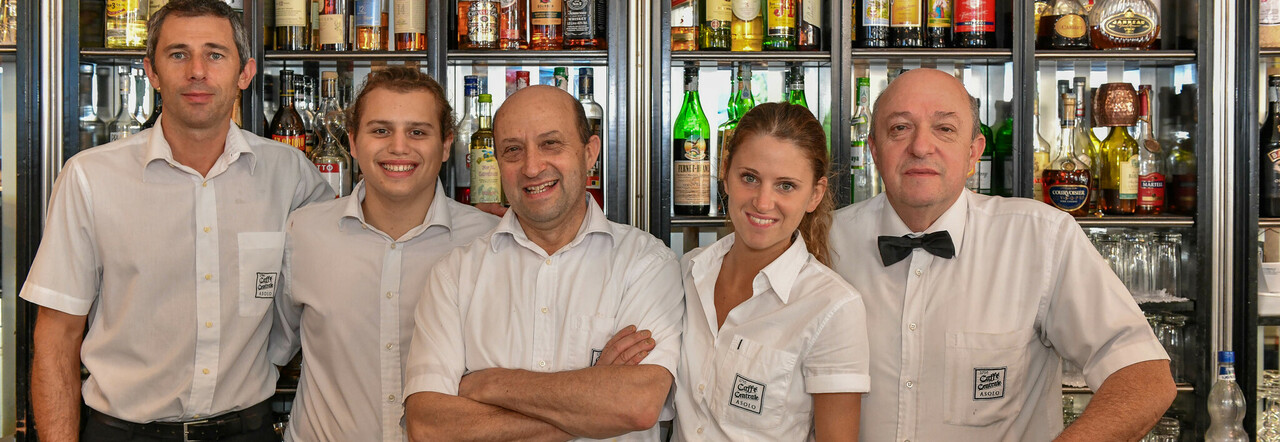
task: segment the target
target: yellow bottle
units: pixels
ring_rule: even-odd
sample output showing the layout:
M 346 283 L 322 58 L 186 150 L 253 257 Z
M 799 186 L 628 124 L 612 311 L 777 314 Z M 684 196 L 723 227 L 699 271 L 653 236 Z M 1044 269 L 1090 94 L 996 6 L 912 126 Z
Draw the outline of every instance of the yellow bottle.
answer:
M 107 48 L 124 49 L 138 49 L 145 48 L 147 33 L 146 23 L 149 5 L 147 0 L 108 0 L 106 4 L 105 19 L 105 44 Z
M 760 51 L 763 45 L 764 35 L 764 24 L 761 0 L 733 0 L 732 4 L 733 16 L 731 27 L 731 50 L 740 52 L 753 51 Z

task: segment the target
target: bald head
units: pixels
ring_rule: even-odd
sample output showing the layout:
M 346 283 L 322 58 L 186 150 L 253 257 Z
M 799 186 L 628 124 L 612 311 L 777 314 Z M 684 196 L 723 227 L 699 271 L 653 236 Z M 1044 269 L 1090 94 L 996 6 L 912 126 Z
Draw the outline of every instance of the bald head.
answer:
M 526 87 L 509 96 L 495 114 L 494 119 L 494 131 L 499 132 L 504 116 L 522 114 L 528 112 L 545 113 L 573 118 L 581 142 L 586 143 L 592 135 L 590 124 L 586 117 L 584 108 L 574 97 L 567 92 L 559 88 L 546 85 L 535 85 Z
M 936 69 L 924 68 L 919 68 L 902 73 L 879 95 L 872 110 L 872 138 L 881 128 L 880 124 L 881 118 L 879 110 L 883 101 L 902 97 L 906 94 L 914 95 L 919 94 L 934 96 L 941 100 L 957 100 L 970 110 L 972 139 L 976 138 L 980 133 L 979 106 L 978 101 L 969 94 L 963 84 L 955 76 Z

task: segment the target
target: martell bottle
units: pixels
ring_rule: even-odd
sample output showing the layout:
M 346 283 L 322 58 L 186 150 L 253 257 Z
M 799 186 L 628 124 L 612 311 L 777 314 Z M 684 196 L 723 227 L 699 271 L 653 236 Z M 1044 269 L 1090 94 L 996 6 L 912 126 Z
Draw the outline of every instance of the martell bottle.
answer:
M 800 4 L 799 8 L 800 12 L 798 20 L 798 49 L 804 51 L 816 51 L 822 49 L 823 33 L 823 3 L 819 0 L 799 0 Z
M 498 1 L 475 0 L 470 2 L 467 20 L 466 44 L 460 43 L 460 49 L 497 49 L 499 41 L 499 35 L 498 30 L 500 9 Z
M 904 48 L 921 47 L 923 43 L 922 36 L 922 28 L 921 0 L 891 0 L 890 23 L 890 42 L 892 47 Z
M 952 0 L 931 0 L 926 3 L 927 9 L 926 13 L 927 17 L 925 25 L 925 47 L 934 48 L 947 48 L 950 44 L 950 39 L 952 31 Z
M 470 196 L 471 162 L 470 155 L 471 137 L 478 129 L 479 120 L 478 116 L 479 78 L 473 75 L 464 76 L 464 94 L 465 98 L 463 115 L 454 130 L 454 144 L 452 157 L 455 180 L 454 185 L 454 196 L 457 201 L 466 204 L 470 204 Z
M 955 47 L 966 48 L 990 48 L 994 45 L 995 21 L 995 11 L 994 0 L 956 0 L 953 20 L 954 32 L 953 39 Z
M 485 203 L 494 204 L 501 204 L 503 200 L 503 193 L 498 165 L 494 150 L 495 142 L 492 130 L 490 109 L 492 100 L 490 94 L 481 94 L 478 99 L 479 113 L 477 130 L 471 137 L 471 201 L 472 205 Z
M 890 7 L 890 0 L 862 0 L 862 2 L 854 2 L 862 5 L 862 14 L 861 18 L 863 41 L 863 46 L 869 48 L 883 48 L 889 46 Z
M 602 148 L 595 164 L 588 170 L 586 187 L 587 191 L 601 207 L 605 207 L 602 173 L 604 169 L 603 165 L 607 144 L 605 139 L 603 119 L 604 113 L 602 106 L 593 99 L 593 91 L 594 85 L 592 68 L 580 68 L 578 95 L 592 133 L 599 138 Z
M 388 16 L 384 0 L 356 0 L 355 29 L 356 33 L 355 50 L 360 51 L 387 51 Z
M 1138 171 L 1139 183 L 1136 215 L 1158 215 L 1162 212 L 1165 205 L 1165 185 L 1166 179 L 1163 164 L 1163 151 L 1153 132 L 1150 109 L 1151 91 L 1151 85 L 1141 85 L 1139 91 L 1139 107 L 1137 128 L 1139 152 Z
M 1078 145 L 1075 141 L 1076 132 L 1073 111 L 1076 105 L 1075 98 L 1065 94 L 1062 99 L 1060 136 L 1058 142 L 1058 156 L 1050 164 L 1048 169 L 1043 172 L 1044 194 L 1050 204 L 1076 217 L 1086 216 L 1085 205 L 1088 199 L 1090 176 L 1088 166 L 1079 161 Z
M 559 50 L 563 48 L 564 28 L 564 0 L 532 0 L 530 6 L 531 28 L 531 40 L 530 49 L 537 50 Z
M 426 0 L 393 0 L 393 21 L 395 32 L 395 51 L 427 51 L 426 24 Z
M 797 0 L 765 0 L 766 11 L 764 11 L 766 35 L 763 44 L 764 50 L 795 50 L 797 46 L 796 25 L 796 12 Z
M 700 50 L 729 50 L 731 42 L 731 26 L 733 19 L 732 0 L 704 0 L 701 19 L 700 40 Z
M 607 22 L 607 2 L 603 0 L 566 0 L 566 21 L 564 35 L 564 48 L 572 50 L 594 50 L 606 48 Z M 724 26 L 727 32 L 728 26 L 726 19 Z M 727 33 L 726 31 L 725 47 L 727 50 Z
M 1099 0 L 1088 13 L 1088 20 L 1090 28 L 1090 37 L 1093 47 L 1100 49 L 1120 49 L 1137 50 L 1148 49 L 1159 34 L 1160 22 L 1157 10 L 1149 0 Z
M 1259 137 L 1261 150 L 1259 155 L 1260 173 L 1259 183 L 1260 203 L 1260 217 L 1276 218 L 1280 216 L 1280 75 L 1269 75 L 1268 83 L 1269 116 Z
M 528 41 L 525 34 L 528 27 L 526 19 L 526 8 L 528 3 L 524 0 L 509 0 L 501 2 L 498 25 L 499 41 L 498 48 L 506 50 L 519 50 L 528 48 Z
M 732 0 L 733 20 L 731 24 L 731 50 L 743 52 L 760 51 L 762 47 L 764 38 L 764 18 L 762 14 L 762 0 Z
M 306 128 L 301 116 L 296 110 L 294 98 L 295 94 L 294 77 L 292 70 L 281 70 L 280 75 L 280 92 L 279 99 L 280 107 L 275 114 L 271 123 L 269 132 L 273 140 L 292 146 L 307 153 L 306 138 Z
M 1054 0 L 1053 5 L 1049 7 L 1038 26 L 1037 49 L 1090 49 L 1088 27 L 1083 6 L 1076 0 Z
M 275 5 L 276 33 L 276 50 L 301 51 L 309 49 L 310 39 L 308 6 L 309 0 L 276 0 Z
M 705 216 L 709 214 L 710 206 L 710 162 L 708 152 L 708 138 L 711 134 L 710 127 L 701 107 L 698 91 L 698 71 L 696 67 L 686 67 L 684 76 L 685 84 L 685 94 L 684 101 L 673 128 L 673 215 Z
M 1102 181 L 1100 185 L 1102 192 L 1101 206 L 1104 213 L 1115 215 L 1132 215 L 1136 212 L 1138 187 L 1138 143 L 1130 135 L 1128 129 L 1136 123 L 1136 92 L 1129 83 L 1109 83 L 1102 85 L 1094 98 L 1096 117 L 1101 126 L 1111 127 L 1110 134 L 1100 143 L 1105 160 L 1102 165 Z

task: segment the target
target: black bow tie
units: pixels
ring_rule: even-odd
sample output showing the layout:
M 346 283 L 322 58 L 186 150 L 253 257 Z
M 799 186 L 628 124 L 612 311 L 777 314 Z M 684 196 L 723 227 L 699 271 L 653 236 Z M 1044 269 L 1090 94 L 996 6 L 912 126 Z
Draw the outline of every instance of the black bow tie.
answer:
M 878 246 L 884 267 L 890 266 L 904 259 L 912 253 L 913 249 L 920 248 L 938 257 L 949 259 L 955 256 L 955 249 L 951 237 L 947 231 L 940 231 L 913 238 L 908 235 L 899 237 L 893 236 L 878 236 Z

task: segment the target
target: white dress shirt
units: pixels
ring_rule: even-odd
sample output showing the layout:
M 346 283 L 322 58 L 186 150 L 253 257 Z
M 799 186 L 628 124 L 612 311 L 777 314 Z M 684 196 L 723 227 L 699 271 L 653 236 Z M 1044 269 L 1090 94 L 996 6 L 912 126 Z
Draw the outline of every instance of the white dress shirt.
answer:
M 360 205 L 366 195 L 363 181 L 350 196 L 302 208 L 291 215 L 286 230 L 285 260 L 281 292 L 276 299 L 278 319 L 272 329 L 269 354 L 273 363 L 284 366 L 301 347 L 304 361 L 285 439 L 305 441 L 406 440 L 401 421 L 403 410 L 401 398 L 404 365 L 413 328 L 413 314 L 431 267 L 451 250 L 467 244 L 496 227 L 499 218 L 449 199 L 439 184 L 423 222 L 396 240 L 367 223 Z
M 416 312 L 414 333 L 406 374 L 405 397 L 426 390 L 455 396 L 464 373 L 497 367 L 547 373 L 581 369 L 591 366 L 613 334 L 630 324 L 651 332 L 656 346 L 642 363 L 665 367 L 674 378 L 679 357 L 684 307 L 678 263 L 672 251 L 646 232 L 607 220 L 595 201 L 587 197 L 588 212 L 573 241 L 550 255 L 527 237 L 512 211 L 507 213 L 493 233 L 451 253 L 434 267 Z M 622 440 L 657 440 L 660 428 L 623 435 Z
M 86 405 L 107 415 L 133 422 L 193 420 L 249 407 L 273 395 L 278 374 L 266 355 L 272 301 L 278 281 L 284 244 L 284 222 L 289 212 L 309 202 L 335 197 L 316 170 L 298 150 L 230 126 L 222 153 L 206 176 L 176 161 L 159 125 L 112 143 L 80 152 L 66 163 L 51 198 L 42 242 L 20 296 L 30 302 L 74 315 L 88 315 L 80 357 L 91 375 L 82 387 Z
M 682 263 L 687 312 L 674 402 L 676 417 L 674 440 L 739 441 L 743 440 L 802 441 L 810 437 L 813 425 L 813 393 L 866 393 L 870 385 L 865 312 L 859 294 L 836 273 L 820 263 L 808 252 L 804 239 L 798 233 L 788 249 L 753 278 L 753 296 L 730 311 L 722 327 L 718 327 L 714 288 L 725 256 L 733 244 L 735 235 L 731 234 L 709 246 L 686 254 Z
M 872 354 L 871 367 L 872 392 L 863 399 L 860 438 L 873 441 L 925 441 L 952 440 L 1049 441 L 1062 430 L 1061 361 L 1063 357 L 1082 366 L 1089 386 L 1096 390 L 1111 373 L 1135 363 L 1168 358 L 1130 295 L 1070 215 L 1031 199 L 989 197 L 966 191 L 926 232 L 911 232 L 882 195 L 836 212 L 830 241 L 836 260 L 833 267 L 859 290 L 866 304 Z M 952 236 L 957 255 L 947 260 L 916 248 L 906 260 L 884 267 L 877 248 L 877 237 L 944 231 Z

